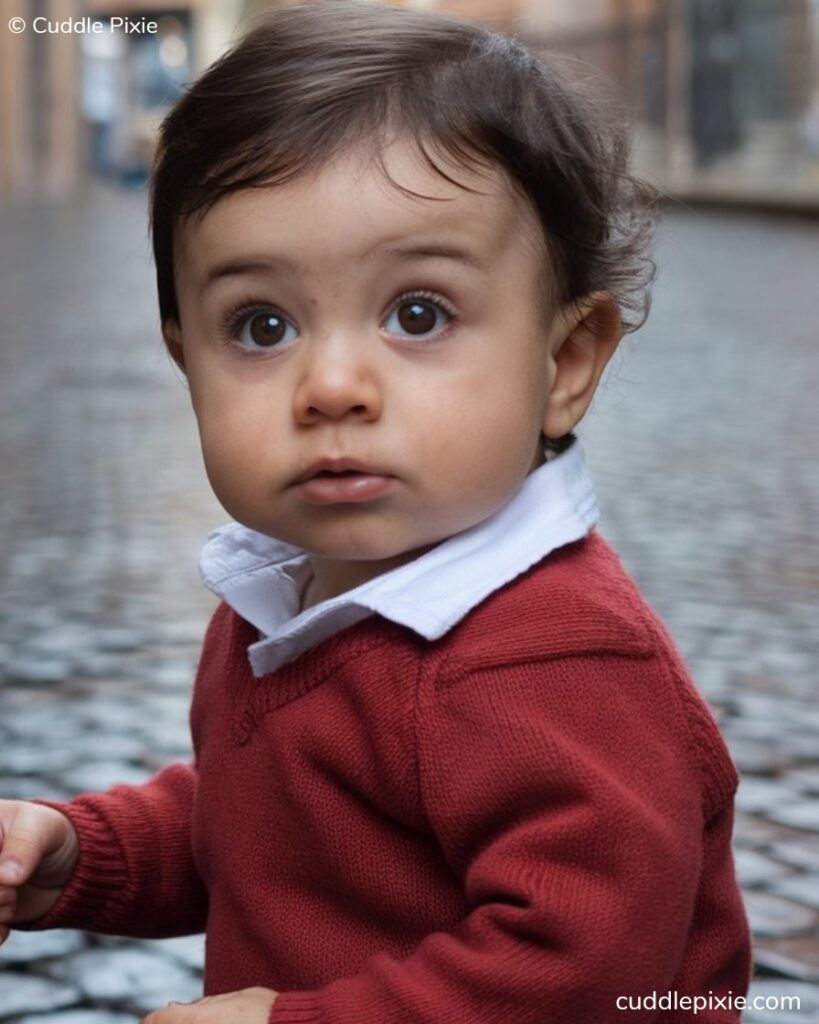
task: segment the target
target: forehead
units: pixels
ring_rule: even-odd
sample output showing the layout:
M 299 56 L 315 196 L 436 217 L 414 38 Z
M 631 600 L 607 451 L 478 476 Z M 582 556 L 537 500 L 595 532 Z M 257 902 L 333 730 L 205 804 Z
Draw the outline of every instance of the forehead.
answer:
M 434 160 L 452 180 L 448 180 L 431 166 L 416 142 L 399 140 L 377 152 L 362 148 L 349 149 L 316 170 L 303 173 L 284 183 L 232 193 L 218 201 L 205 214 L 184 220 L 177 235 L 177 268 L 205 276 L 216 255 L 221 260 L 240 260 L 255 253 L 297 251 L 299 265 L 320 272 L 339 264 L 348 266 L 377 256 L 383 248 L 407 239 L 456 248 L 485 264 L 495 263 L 510 254 L 532 260 L 543 252 L 543 241 L 537 217 L 500 167 L 465 168 L 437 152 Z

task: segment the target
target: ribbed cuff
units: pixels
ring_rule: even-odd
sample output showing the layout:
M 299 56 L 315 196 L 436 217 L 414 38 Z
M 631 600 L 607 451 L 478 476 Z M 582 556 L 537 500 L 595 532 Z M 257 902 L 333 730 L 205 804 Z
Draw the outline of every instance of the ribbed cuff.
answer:
M 267 1024 L 322 1024 L 325 1018 L 317 997 L 317 993 L 292 991 L 280 993 L 274 1003 Z
M 34 921 L 15 926 L 25 930 L 35 930 L 64 927 L 99 931 L 106 918 L 106 909 L 110 907 L 112 898 L 121 901 L 126 882 L 125 860 L 118 842 L 104 819 L 80 797 L 74 801 L 63 803 L 41 800 L 31 801 L 55 809 L 70 819 L 76 831 L 79 844 L 79 855 L 72 878 L 52 908 L 44 915 Z

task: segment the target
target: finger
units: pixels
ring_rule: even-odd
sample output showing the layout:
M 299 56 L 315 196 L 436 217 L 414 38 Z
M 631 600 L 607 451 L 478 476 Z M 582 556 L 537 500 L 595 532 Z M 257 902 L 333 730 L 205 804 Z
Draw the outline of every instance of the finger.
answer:
M 17 894 L 16 890 L 10 887 L 0 886 L 0 923 L 7 924 L 11 921 L 15 911 L 17 900 Z
M 141 1021 L 141 1024 L 178 1024 L 180 1017 L 178 1011 L 172 1008 L 187 1006 L 188 1005 L 177 1001 L 170 1001 L 164 1008 L 151 1013 Z
M 41 889 L 35 886 L 24 886 L 18 891 L 16 899 L 16 907 L 11 923 L 16 924 L 36 921 L 47 913 L 58 900 L 60 893 L 60 889 Z
M 6 925 L 0 924 L 0 946 L 4 943 L 8 937 L 10 933 L 10 929 Z
M 9 885 L 18 886 L 24 883 L 36 868 L 48 844 L 49 832 L 44 826 L 41 810 L 35 805 L 27 805 L 23 803 L 6 826 L 4 840 L 0 857 L 0 885 Z

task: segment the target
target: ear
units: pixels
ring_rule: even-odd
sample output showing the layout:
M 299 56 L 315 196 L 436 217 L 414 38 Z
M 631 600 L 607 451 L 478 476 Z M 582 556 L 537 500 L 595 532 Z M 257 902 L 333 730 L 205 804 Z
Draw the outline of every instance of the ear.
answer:
M 174 361 L 184 374 L 186 372 L 182 339 L 181 326 L 178 321 L 169 319 L 163 322 L 162 327 L 162 334 L 167 348 Z
M 623 329 L 618 305 L 608 292 L 595 293 L 567 307 L 556 318 L 549 342 L 554 371 L 543 428 L 546 437 L 558 438 L 570 432 L 584 415 L 594 394 L 603 371 L 622 337 Z

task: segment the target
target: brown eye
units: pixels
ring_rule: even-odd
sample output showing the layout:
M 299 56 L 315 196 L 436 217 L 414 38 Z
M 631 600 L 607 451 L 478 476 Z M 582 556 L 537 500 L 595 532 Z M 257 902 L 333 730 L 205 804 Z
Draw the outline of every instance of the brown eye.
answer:
M 231 333 L 240 346 L 249 350 L 271 349 L 296 337 L 298 333 L 294 325 L 277 311 L 261 309 L 257 311 L 251 311 L 241 317 Z
M 417 337 L 440 334 L 450 318 L 448 311 L 437 302 L 417 296 L 399 302 L 385 322 L 383 326 L 393 334 Z
M 264 313 L 254 315 L 249 322 L 249 333 L 252 340 L 259 346 L 269 347 L 278 343 L 283 339 L 287 325 L 283 318 L 275 314 Z
M 399 308 L 398 318 L 403 328 L 411 333 L 423 334 L 435 328 L 436 316 L 434 311 L 428 303 L 414 301 L 401 304 Z

